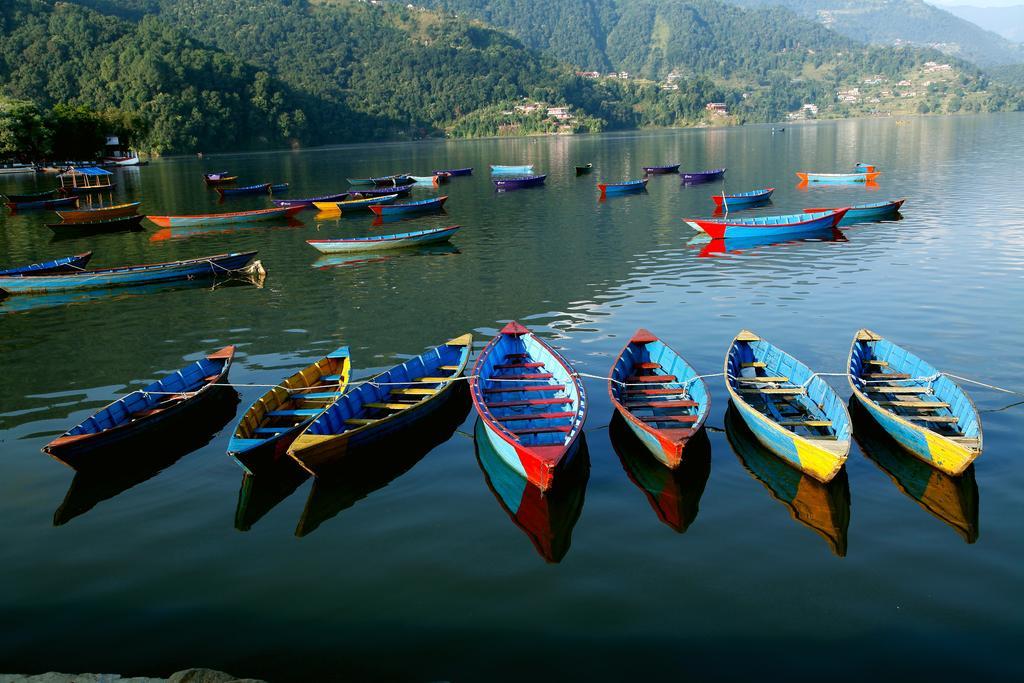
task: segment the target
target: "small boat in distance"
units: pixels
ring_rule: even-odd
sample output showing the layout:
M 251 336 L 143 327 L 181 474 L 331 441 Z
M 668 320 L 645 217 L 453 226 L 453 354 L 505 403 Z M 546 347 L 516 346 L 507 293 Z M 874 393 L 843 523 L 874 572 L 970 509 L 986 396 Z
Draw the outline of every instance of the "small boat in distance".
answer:
M 647 178 L 627 181 L 616 183 L 599 183 L 598 186 L 602 195 L 609 194 L 620 194 L 645 191 L 648 182 Z
M 369 209 L 375 214 L 382 217 L 441 211 L 449 196 L 441 196 L 439 197 L 400 204 L 380 203 L 370 204 Z
M 411 232 L 387 235 L 364 237 L 332 239 L 307 240 L 307 243 L 323 253 L 343 253 L 384 250 L 442 242 L 446 241 L 459 230 L 461 226 L 450 226 L 440 228 L 428 229 Z
M 869 173 L 874 172 L 877 170 L 875 165 L 859 162 L 855 164 L 855 171 L 859 173 Z
M 57 214 L 64 223 L 85 222 L 91 222 L 101 220 L 135 215 L 141 202 L 132 202 L 94 208 L 67 210 L 57 210 Z
M 7 202 L 14 203 L 25 203 L 41 201 L 56 197 L 58 189 L 54 189 L 39 191 L 40 192 L 18 194 L 12 193 L 8 193 L 3 195 Z
M 232 175 L 227 171 L 216 172 L 204 174 L 204 182 L 208 185 L 213 186 L 232 183 L 237 180 L 238 176 Z
M 281 183 L 271 184 L 269 189 L 270 193 L 286 193 L 289 189 L 290 185 L 286 181 Z
M 230 188 L 222 187 L 215 188 L 221 198 L 232 196 L 263 194 L 269 193 L 271 187 L 270 183 L 260 183 L 250 185 Z
M 527 165 L 491 165 L 490 168 L 492 174 L 517 174 L 528 175 L 533 173 L 534 164 L 529 164 Z
M 432 173 L 434 175 L 447 174 L 452 177 L 467 176 L 472 175 L 473 167 L 464 167 L 466 168 L 434 170 Z
M 94 253 L 90 251 L 81 254 L 64 257 L 44 262 L 6 269 L 0 269 L 0 276 L 26 276 L 82 271 Z
M 906 199 L 900 199 L 854 205 L 848 208 L 844 217 L 838 225 L 850 225 L 858 223 L 883 221 L 898 218 L 900 210 Z M 803 213 L 814 213 L 833 210 L 825 208 L 805 208 Z
M 171 216 L 147 216 L 150 221 L 161 227 L 184 227 L 203 226 L 254 222 L 289 218 L 305 208 L 301 206 L 277 207 L 247 211 L 210 214 L 202 214 Z
M 683 184 L 690 185 L 705 183 L 723 178 L 727 168 L 716 169 L 696 172 L 685 172 L 680 174 L 681 179 Z
M 798 214 L 775 216 L 761 216 L 745 218 L 701 219 L 683 219 L 686 223 L 696 230 L 704 232 L 714 239 L 741 238 L 763 238 L 782 239 L 830 232 L 841 221 L 847 210 L 844 208 L 808 214 Z
M 769 201 L 774 191 L 774 188 L 766 188 L 746 192 L 731 194 L 718 194 L 711 197 L 718 209 L 726 209 L 730 211 L 749 207 Z
M 373 196 L 355 199 L 351 199 L 340 201 L 315 202 L 313 205 L 321 211 L 331 213 L 343 213 L 346 211 L 353 211 L 361 209 L 368 209 L 372 206 L 376 205 L 393 203 L 399 196 L 398 194 L 388 194 L 390 195 Z
M 346 192 L 326 195 L 316 197 L 289 199 L 271 199 L 272 203 L 278 207 L 289 207 L 302 206 L 304 207 L 315 206 L 319 203 L 328 203 L 341 201 L 348 197 L 350 193 Z
M 873 183 L 881 173 L 877 172 L 837 173 L 821 173 L 797 172 L 796 174 L 802 183 L 842 184 L 849 183 Z
M 404 197 L 410 195 L 413 187 L 415 187 L 415 183 L 409 182 L 408 184 L 386 187 L 378 187 L 361 189 L 351 192 L 349 196 L 352 199 L 368 197 L 375 197 L 391 195 L 393 194 L 399 197 Z
M 547 175 L 520 176 L 515 176 L 503 178 L 491 178 L 497 190 L 511 190 L 544 185 Z
M 681 164 L 669 164 L 671 165 L 653 166 L 644 166 L 643 171 L 648 175 L 659 175 L 672 174 L 677 172 Z
M 588 163 L 581 166 L 575 166 L 575 172 L 577 176 L 584 175 L 591 173 L 593 169 L 593 163 Z

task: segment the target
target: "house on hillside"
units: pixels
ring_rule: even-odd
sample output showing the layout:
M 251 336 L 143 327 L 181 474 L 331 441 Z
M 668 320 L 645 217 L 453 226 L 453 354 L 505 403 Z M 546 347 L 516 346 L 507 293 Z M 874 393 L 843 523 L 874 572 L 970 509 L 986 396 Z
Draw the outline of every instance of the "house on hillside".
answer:
M 725 103 L 717 102 L 707 102 L 705 109 L 713 115 L 720 116 L 726 116 L 728 112 L 727 111 L 727 107 Z

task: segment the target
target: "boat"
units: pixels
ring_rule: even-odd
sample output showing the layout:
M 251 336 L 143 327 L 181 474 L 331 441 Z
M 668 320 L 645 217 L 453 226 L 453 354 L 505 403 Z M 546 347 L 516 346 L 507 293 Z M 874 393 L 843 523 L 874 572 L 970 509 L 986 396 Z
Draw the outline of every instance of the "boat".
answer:
M 981 419 L 971 399 L 952 379 L 909 351 L 867 329 L 860 329 L 853 338 L 848 363 L 848 380 L 854 395 L 880 426 L 908 451 L 930 465 L 952 476 L 960 475 L 981 454 L 983 437 Z
M 379 203 L 371 204 L 368 208 L 375 214 L 382 217 L 439 211 L 442 209 L 449 196 L 442 196 L 438 197 L 401 204 Z
M 609 426 L 609 438 L 627 476 L 634 485 L 641 490 L 660 521 L 678 533 L 683 533 L 695 520 L 698 514 L 700 500 L 710 475 L 711 465 L 711 445 L 705 431 L 699 432 L 688 445 L 685 457 L 677 468 L 672 469 L 665 467 L 627 425 L 626 420 L 616 412 Z
M 608 382 L 608 392 L 613 406 L 636 435 L 664 465 L 673 468 L 680 466 L 688 441 L 703 427 L 710 410 L 710 393 L 705 382 L 687 362 L 666 344 L 647 329 L 639 329 L 624 346 L 612 366 Z
M 37 294 L 73 290 L 96 289 L 136 285 L 177 280 L 193 280 L 201 278 L 210 278 L 253 270 L 263 270 L 260 261 L 252 262 L 257 251 L 223 254 L 199 258 L 161 263 L 100 269 L 80 270 L 74 272 L 43 275 L 0 276 L 0 294 L 14 295 L 19 294 Z
M 33 201 L 21 202 L 7 202 L 6 206 L 13 212 L 25 210 L 44 209 L 55 209 L 63 207 L 68 207 L 77 206 L 79 201 L 79 197 L 75 195 L 53 199 L 45 199 Z
M 855 171 L 859 173 L 871 173 L 876 171 L 875 165 L 859 162 L 855 164 Z
M 408 183 L 410 179 L 409 174 L 393 174 L 385 176 L 366 178 L 346 178 L 347 182 L 351 185 L 362 186 L 360 185 L 383 187 L 389 187 L 403 185 Z
M 466 334 L 408 360 L 359 384 L 347 392 L 320 415 L 297 437 L 287 453 L 313 475 L 325 473 L 363 447 L 371 445 L 385 437 L 416 428 L 431 418 L 453 394 L 452 390 L 465 370 L 472 347 L 472 334 Z
M 858 223 L 882 221 L 896 219 L 899 215 L 899 211 L 906 199 L 890 200 L 854 205 L 848 208 L 844 217 L 838 225 L 849 225 Z M 835 210 L 826 208 L 805 208 L 803 213 L 814 213 Z
M 257 466 L 283 458 L 293 440 L 319 415 L 345 392 L 348 385 L 351 361 L 348 346 L 343 346 L 312 363 L 278 383 L 253 402 L 239 420 L 228 444 L 227 451 L 248 473 Z
M 732 194 L 718 194 L 711 197 L 718 209 L 725 209 L 730 211 L 749 207 L 769 201 L 774 191 L 774 188 L 767 188 Z
M 466 168 L 436 170 L 431 173 L 434 175 L 447 174 L 451 177 L 467 176 L 472 175 L 473 167 L 464 167 Z
M 512 522 L 527 535 L 537 552 L 547 563 L 555 564 L 561 561 L 570 549 L 572 532 L 583 508 L 590 469 L 589 455 L 582 434 L 579 452 L 559 478 L 557 485 L 549 491 L 543 491 L 525 479 L 499 456 L 488 437 L 483 420 L 477 419 L 474 431 L 475 454 L 486 484 Z
M 117 186 L 111 179 L 113 175 L 110 171 L 100 168 L 91 166 L 79 168 L 71 168 L 59 174 L 58 179 L 60 183 L 59 193 L 66 195 L 77 195 L 111 191 Z
M 400 196 L 397 194 L 390 194 L 388 195 L 375 196 L 339 201 L 314 202 L 314 206 L 321 211 L 334 213 L 364 209 L 368 209 L 372 206 L 392 203 Z
M 142 437 L 151 435 L 152 431 L 160 428 L 171 433 L 204 405 L 205 401 L 217 395 L 217 385 L 227 379 L 235 350 L 235 346 L 227 346 L 189 365 L 120 398 L 101 409 L 43 447 L 44 452 L 75 469 L 87 467 L 93 454 L 100 450 L 133 448 Z
M 363 189 L 350 193 L 349 197 L 355 199 L 362 198 L 371 197 L 388 196 L 393 194 L 402 197 L 410 195 L 413 187 L 415 187 L 415 183 L 408 183 L 408 184 L 382 188 L 371 188 Z
M 609 194 L 620 194 L 645 191 L 648 181 L 647 177 L 642 179 L 626 181 L 618 183 L 599 183 L 598 186 L 602 195 Z
M 346 253 L 393 249 L 447 241 L 453 235 L 459 230 L 461 226 L 455 226 L 429 229 L 397 234 L 365 237 L 332 239 L 306 240 L 308 243 L 322 253 Z
M 114 166 L 123 167 L 138 166 L 142 164 L 137 154 L 133 152 L 129 152 L 128 154 L 101 157 L 101 163 L 106 166 Z
M 527 165 L 490 165 L 491 174 L 519 174 L 528 175 L 533 173 L 534 164 L 529 164 Z
M 286 193 L 290 186 L 287 182 L 271 184 L 269 189 L 270 193 Z
M 271 183 L 260 183 L 250 185 L 230 188 L 224 187 L 215 187 L 216 191 L 221 197 L 262 194 L 266 194 L 270 192 Z
M 289 218 L 302 210 L 303 206 L 294 206 L 292 207 L 277 207 L 245 211 L 224 213 L 169 216 L 147 216 L 150 221 L 161 227 L 177 227 L 210 226 L 239 223 L 246 223 Z
M 48 223 L 47 227 L 60 236 L 77 236 L 101 233 L 129 231 L 139 230 L 141 221 L 146 216 L 140 215 L 130 215 L 111 218 L 106 218 L 94 221 L 79 221 L 55 223 Z
M 20 203 L 37 202 L 56 197 L 58 191 L 57 187 L 52 189 L 31 193 L 16 194 L 12 193 L 7 193 L 3 195 L 7 203 Z
M 500 457 L 514 470 L 544 492 L 551 488 L 558 472 L 570 463 L 577 451 L 586 416 L 587 402 L 583 385 L 568 363 L 546 343 L 521 324 L 514 321 L 507 324 L 479 354 L 469 380 L 473 403 L 485 427 L 487 438 Z
M 699 184 L 721 179 L 724 175 L 727 169 L 725 168 L 716 169 L 696 172 L 687 172 L 679 174 L 683 183 L 689 185 Z
M 842 184 L 849 183 L 870 183 L 874 182 L 881 172 L 833 173 L 821 173 L 797 172 L 796 174 L 802 183 Z
M 217 172 L 204 174 L 204 182 L 208 185 L 213 186 L 234 183 L 238 178 L 238 176 L 232 175 L 227 171 L 221 171 Z
M 91 258 L 93 254 L 92 250 L 84 253 L 60 258 L 44 262 L 6 269 L 0 269 L 0 276 L 34 275 L 81 271 Z
M 89 222 L 135 215 L 141 202 L 132 202 L 94 208 L 67 210 L 57 210 L 57 214 L 64 223 Z
M 795 358 L 749 331 L 743 330 L 734 339 L 725 358 L 725 383 L 735 407 L 758 441 L 788 464 L 824 483 L 831 481 L 842 468 L 850 449 L 851 425 L 845 406 L 828 383 Z
M 787 508 L 791 517 L 823 538 L 835 556 L 846 557 L 850 516 L 850 495 L 848 478 L 845 471 L 841 471 L 827 485 L 787 465 L 761 444 L 740 416 L 733 404 L 726 411 L 724 423 L 727 440 L 745 469 L 766 488 L 771 496 Z
M 775 216 L 762 216 L 743 218 L 701 219 L 683 219 L 694 229 L 705 233 L 714 239 L 731 239 L 764 238 L 781 239 L 818 234 L 828 234 L 841 221 L 847 210 L 845 208 L 809 214 L 798 214 Z
M 575 172 L 577 176 L 589 174 L 593 171 L 593 163 L 588 163 L 581 166 L 575 166 Z
M 315 197 L 292 199 L 271 199 L 272 203 L 278 207 L 293 207 L 300 206 L 305 207 L 316 206 L 320 203 L 335 203 L 346 199 L 350 193 L 346 192 L 326 195 Z
M 529 187 L 542 186 L 546 180 L 547 175 L 518 176 L 496 179 L 491 179 L 497 189 L 504 190 L 517 189 Z
M 681 164 L 669 164 L 671 165 L 651 166 L 644 166 L 643 169 L 644 173 L 648 175 L 657 175 L 672 174 L 677 172 Z
M 813 244 L 827 242 L 848 242 L 848 239 L 841 230 L 834 228 L 830 231 L 792 237 L 776 238 L 772 236 L 717 239 L 709 239 L 704 235 L 697 236 L 704 239 L 703 246 L 698 254 L 698 258 L 706 258 L 717 257 L 729 254 L 741 254 L 761 247 L 778 246 L 789 246 L 794 247 L 805 244 Z M 695 239 L 691 242 L 694 246 L 698 244 Z
M 0 176 L 5 175 L 42 172 L 35 164 L 29 163 L 0 163 Z
M 440 175 L 435 174 L 430 176 L 409 176 L 409 179 L 418 185 L 425 185 L 438 186 L 442 181 Z

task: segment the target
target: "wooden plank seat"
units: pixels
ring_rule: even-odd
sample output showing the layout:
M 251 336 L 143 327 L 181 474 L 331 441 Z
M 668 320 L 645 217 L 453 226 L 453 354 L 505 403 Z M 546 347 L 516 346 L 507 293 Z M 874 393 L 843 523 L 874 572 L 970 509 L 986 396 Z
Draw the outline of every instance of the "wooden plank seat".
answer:
M 312 392 L 314 393 L 294 394 L 290 397 L 292 400 L 315 401 L 330 400 L 340 396 L 342 392 Z
M 526 392 L 545 391 L 560 391 L 565 389 L 565 385 L 561 384 L 544 384 L 540 385 L 534 385 L 507 387 L 503 387 L 484 389 L 484 393 L 488 394 L 501 393 Z
M 327 382 L 338 382 L 341 380 L 341 376 L 338 373 L 333 375 L 327 375 L 321 376 L 320 380 Z
M 440 366 L 440 370 L 451 372 L 455 372 L 459 370 L 459 366 L 446 365 L 444 366 Z
M 808 435 L 801 437 L 810 440 L 838 440 L 837 436 L 833 434 L 828 434 L 826 435 Z
M 977 446 L 981 441 L 976 437 L 950 436 L 946 437 L 953 441 L 961 444 L 967 446 Z
M 575 412 L 564 411 L 566 412 L 552 412 L 532 413 L 512 415 L 496 417 L 494 419 L 499 422 L 528 420 L 539 419 L 551 419 L 570 418 L 575 416 Z
M 345 420 L 345 424 L 353 426 L 363 426 L 375 423 L 380 421 L 380 418 L 350 418 Z
M 571 426 L 568 425 L 561 426 L 539 427 L 510 430 L 513 434 L 520 435 L 550 433 L 567 433 L 571 431 Z
M 649 389 L 633 389 L 627 388 L 625 391 L 626 395 L 635 394 L 650 396 L 665 395 L 673 395 L 686 396 L 687 394 L 683 388 L 671 388 Z
M 543 405 L 557 405 L 570 404 L 574 401 L 568 397 L 555 397 L 553 398 L 529 399 L 515 401 L 493 402 L 487 404 L 487 408 L 502 408 L 521 407 Z
M 697 401 L 687 400 L 666 400 L 662 401 L 636 401 L 623 403 L 625 407 L 630 409 L 639 408 L 689 408 L 698 406 Z
M 906 419 L 913 421 L 953 424 L 958 423 L 959 417 L 954 416 L 911 415 L 913 416 L 906 416 Z
M 945 402 L 916 400 L 893 400 L 891 401 L 878 401 L 878 404 L 882 406 L 930 410 L 949 408 L 950 404 Z
M 757 377 L 736 377 L 737 382 L 750 383 L 782 383 L 791 381 L 788 377 L 782 376 L 761 376 Z
M 869 359 L 863 362 L 866 364 L 881 367 L 888 367 L 889 363 L 886 361 L 874 359 Z
M 540 362 L 527 362 L 523 363 L 504 363 L 493 366 L 497 370 L 514 369 L 535 369 L 544 367 L 544 363 Z
M 364 407 L 368 408 L 395 411 L 399 411 L 404 410 L 416 404 L 414 403 L 403 403 L 387 402 L 385 403 L 377 402 L 365 403 Z
M 635 375 L 626 378 L 625 383 L 668 383 L 678 381 L 675 375 Z
M 861 375 L 862 378 L 869 379 L 907 380 L 913 377 L 909 374 L 903 373 L 865 373 Z
M 893 386 L 872 386 L 865 389 L 866 392 L 873 393 L 898 394 L 931 394 L 933 390 L 929 387 L 915 387 Z
M 530 374 L 523 374 L 517 375 L 513 374 L 497 375 L 490 377 L 491 380 L 536 380 L 551 379 L 554 375 L 551 373 L 532 373 Z
M 432 384 L 445 383 L 453 379 L 450 377 L 419 377 L 421 378 L 414 379 L 412 383 L 421 383 Z
M 765 368 L 767 363 L 756 361 L 754 362 L 747 362 L 741 363 L 741 368 Z
M 651 416 L 635 416 L 645 422 L 674 422 L 693 423 L 697 421 L 698 416 L 694 415 L 655 415 Z
M 421 388 L 397 388 L 391 390 L 389 393 L 393 395 L 406 396 L 423 396 L 432 395 L 438 393 L 441 389 Z
M 832 422 L 828 420 L 785 420 L 777 422 L 780 426 L 791 427 L 832 427 Z
M 273 436 L 289 430 L 293 428 L 292 426 L 282 426 L 278 427 L 261 427 L 257 428 L 252 432 L 258 435 L 262 435 Z
M 739 393 L 746 394 L 782 395 L 802 395 L 806 393 L 805 387 L 778 387 L 754 388 L 741 388 L 738 389 Z
M 305 417 L 318 415 L 324 411 L 315 409 L 293 409 L 291 410 L 277 410 L 268 412 L 267 415 L 271 417 Z
M 635 364 L 634 367 L 638 369 L 645 369 L 650 370 L 661 369 L 662 366 L 658 363 L 652 362 L 641 362 Z

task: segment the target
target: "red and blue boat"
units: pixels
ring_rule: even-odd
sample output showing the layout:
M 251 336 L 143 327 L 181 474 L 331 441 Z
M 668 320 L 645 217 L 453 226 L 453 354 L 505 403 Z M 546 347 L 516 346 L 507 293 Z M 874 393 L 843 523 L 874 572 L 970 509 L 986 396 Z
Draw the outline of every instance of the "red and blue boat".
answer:
M 669 164 L 671 165 L 651 166 L 644 166 L 643 171 L 649 175 L 659 175 L 672 174 L 677 172 L 681 164 Z
M 848 208 L 846 214 L 838 225 L 849 225 L 859 223 L 884 221 L 898 218 L 900 209 L 904 203 L 905 199 L 890 200 L 854 205 Z M 835 210 L 827 208 L 804 208 L 804 213 L 816 213 Z
M 245 195 L 266 194 L 270 193 L 271 183 L 259 183 L 250 185 L 230 188 L 220 187 L 215 188 L 220 197 L 237 196 Z
M 544 185 L 547 174 L 537 175 L 517 176 L 498 178 L 491 178 L 497 190 L 512 190 L 540 186 Z
M 404 215 L 441 211 L 449 196 L 441 196 L 439 197 L 422 200 L 401 204 L 396 204 L 376 203 L 367 207 L 375 214 L 382 217 Z
M 731 211 L 746 208 L 760 204 L 766 203 L 770 200 L 775 188 L 767 188 L 732 194 L 718 194 L 711 197 L 716 206 L 716 210 L 726 210 Z
M 761 216 L 744 218 L 702 219 L 683 219 L 686 223 L 695 229 L 704 232 L 714 239 L 784 238 L 810 235 L 821 233 L 828 233 L 839 224 L 848 209 L 843 208 L 816 213 L 773 216 Z
M 724 175 L 727 169 L 725 168 L 716 169 L 694 172 L 689 172 L 679 173 L 683 184 L 692 185 L 705 183 L 721 179 Z
M 599 183 L 598 186 L 602 195 L 609 194 L 621 194 L 639 192 L 645 191 L 648 182 L 647 178 L 627 181 L 616 183 Z
M 81 254 L 64 257 L 44 262 L 0 270 L 0 276 L 18 276 L 48 274 L 82 271 L 94 253 L 90 251 Z
M 10 201 L 6 202 L 6 206 L 13 212 L 24 210 L 47 209 L 54 209 L 78 205 L 79 197 L 74 195 L 66 197 L 45 199 L 27 201 Z
M 521 476 L 544 492 L 551 488 L 557 474 L 569 464 L 578 450 L 587 407 L 586 393 L 578 376 L 558 353 L 523 325 L 513 321 L 509 323 L 487 345 L 478 356 L 469 381 L 473 403 L 484 425 L 486 437 L 500 458 Z
M 472 175 L 473 167 L 464 167 L 466 168 L 434 170 L 431 175 L 439 175 L 446 174 L 451 177 L 466 176 Z

